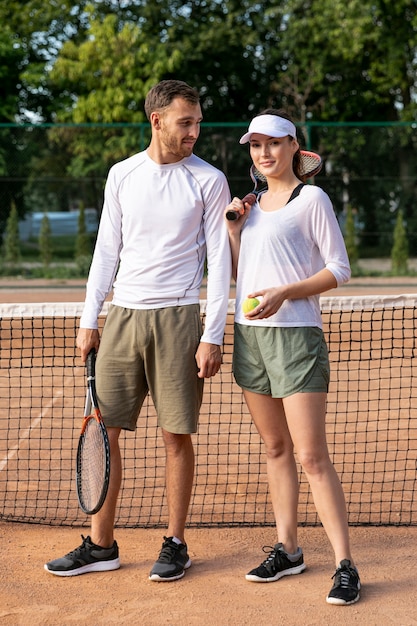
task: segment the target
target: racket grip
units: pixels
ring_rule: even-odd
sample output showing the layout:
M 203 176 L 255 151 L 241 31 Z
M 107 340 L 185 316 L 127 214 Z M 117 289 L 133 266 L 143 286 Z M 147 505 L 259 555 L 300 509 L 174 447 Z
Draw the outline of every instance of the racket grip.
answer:
M 235 210 L 229 210 L 226 212 L 226 216 L 227 220 L 232 221 L 237 220 L 240 216 L 240 215 L 239 211 Z
M 257 196 L 252 192 L 248 194 L 242 199 L 242 201 L 244 204 L 248 204 L 251 206 L 256 202 L 256 198 Z
M 95 348 L 92 348 L 89 353 L 88 353 L 86 362 L 87 376 L 89 378 L 94 378 L 95 376 L 95 370 L 96 352 Z

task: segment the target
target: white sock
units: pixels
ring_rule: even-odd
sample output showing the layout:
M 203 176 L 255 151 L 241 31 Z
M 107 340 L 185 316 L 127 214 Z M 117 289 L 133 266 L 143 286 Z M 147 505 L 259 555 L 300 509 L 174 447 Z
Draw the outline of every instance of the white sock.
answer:
M 182 544 L 183 542 L 175 536 L 172 539 L 172 541 L 178 545 Z

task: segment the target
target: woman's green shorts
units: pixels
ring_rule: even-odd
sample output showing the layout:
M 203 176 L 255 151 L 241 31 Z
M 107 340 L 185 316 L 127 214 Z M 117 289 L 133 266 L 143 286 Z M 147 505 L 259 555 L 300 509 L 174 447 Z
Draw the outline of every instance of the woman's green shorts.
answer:
M 328 392 L 330 371 L 327 347 L 322 330 L 317 327 L 269 327 L 249 326 L 235 323 L 234 334 L 233 372 L 238 385 L 246 390 L 279 398 L 285 397 L 302 392 Z

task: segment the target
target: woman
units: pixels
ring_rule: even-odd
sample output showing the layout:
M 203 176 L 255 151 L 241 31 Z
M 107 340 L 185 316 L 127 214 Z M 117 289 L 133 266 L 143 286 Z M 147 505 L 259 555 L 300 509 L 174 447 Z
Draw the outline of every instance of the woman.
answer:
M 329 197 L 317 186 L 305 185 L 299 172 L 300 152 L 295 126 L 284 112 L 269 108 L 253 119 L 246 134 L 240 140 L 241 145 L 249 142 L 251 158 L 256 168 L 267 178 L 268 189 L 251 205 L 255 197 L 234 198 L 225 211 L 238 211 L 240 218 L 227 222 L 233 262 L 233 275 L 236 280 L 235 340 L 233 362 L 233 371 L 265 447 L 268 479 L 279 540 L 261 564 L 246 575 L 247 580 L 257 582 L 273 582 L 286 575 L 299 574 L 305 569 L 303 554 L 297 540 L 298 477 L 294 449 L 309 482 L 317 511 L 335 553 L 336 565 L 332 588 L 326 598 L 328 603 L 346 605 L 359 600 L 360 579 L 351 555 L 345 499 L 341 484 L 329 456 L 325 430 L 326 401 L 329 379 L 329 364 L 319 305 L 319 294 L 346 282 L 351 276 L 345 245 Z M 245 298 L 257 298 L 261 302 L 247 314 L 241 309 Z

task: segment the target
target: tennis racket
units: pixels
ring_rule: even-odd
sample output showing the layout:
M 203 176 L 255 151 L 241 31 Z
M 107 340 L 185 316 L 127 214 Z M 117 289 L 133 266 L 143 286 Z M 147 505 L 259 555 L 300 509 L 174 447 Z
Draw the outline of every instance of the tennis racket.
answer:
M 301 150 L 301 169 L 300 173 L 302 177 L 306 180 L 315 176 L 321 171 L 323 164 L 321 157 L 317 153 L 309 151 Z
M 314 176 L 320 172 L 322 168 L 322 159 L 318 154 L 310 151 L 300 150 L 301 156 L 300 174 L 304 180 L 306 180 Z M 268 188 L 266 177 L 253 165 L 250 167 L 250 176 L 254 184 L 254 188 L 251 193 L 254 195 L 254 201 L 256 200 L 257 196 Z M 238 219 L 241 214 L 238 210 L 230 210 L 226 212 L 226 218 L 231 221 Z M 251 194 L 247 194 L 246 198 Z
M 76 462 L 76 483 L 78 500 L 81 510 L 90 515 L 98 512 L 104 503 L 108 489 L 110 469 L 110 450 L 108 436 L 97 401 L 95 378 L 95 370 L 96 352 L 93 348 L 88 355 L 86 363 L 87 383 L 87 389 L 84 416 L 78 446 Z
M 254 184 L 254 187 L 251 193 L 254 197 L 252 204 L 256 201 L 257 196 L 264 191 L 268 190 L 268 186 L 266 178 L 253 164 L 250 168 L 250 176 Z M 226 212 L 226 217 L 230 222 L 239 218 L 241 214 L 239 210 L 235 210 L 231 209 Z M 247 197 L 251 194 L 247 194 L 244 199 L 246 198 L 249 203 L 249 198 Z

